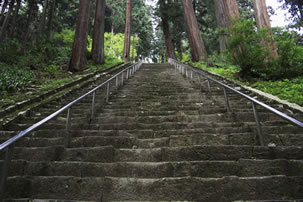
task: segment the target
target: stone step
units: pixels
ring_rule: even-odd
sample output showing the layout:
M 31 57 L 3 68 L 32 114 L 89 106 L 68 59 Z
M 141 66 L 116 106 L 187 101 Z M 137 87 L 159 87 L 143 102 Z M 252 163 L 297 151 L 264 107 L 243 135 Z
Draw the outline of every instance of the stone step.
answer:
M 170 135 L 159 137 L 149 137 L 152 135 L 139 135 L 133 131 L 126 131 L 117 133 L 108 131 L 100 132 L 87 132 L 83 131 L 81 137 L 79 133 L 70 133 L 71 140 L 69 147 L 73 148 L 82 147 L 94 147 L 111 145 L 115 148 L 149 148 L 172 147 L 184 146 L 211 145 L 213 146 L 218 145 L 260 145 L 254 133 L 245 133 L 223 134 L 202 134 Z M 20 140 L 16 143 L 16 147 L 40 147 L 61 146 L 65 145 L 65 138 L 68 132 L 62 131 L 54 137 L 53 133 L 49 135 L 42 134 L 36 135 L 36 133 Z M 283 146 L 299 146 L 303 145 L 303 139 L 302 134 L 265 134 L 264 138 L 266 145 Z M 0 137 L 0 143 L 6 141 L 9 137 Z
M 127 123 L 103 123 L 97 124 L 73 123 L 72 121 L 72 129 L 91 130 L 124 130 L 143 129 L 164 130 L 175 129 L 179 129 L 202 128 L 224 128 L 233 127 L 238 130 L 241 130 L 241 126 L 245 127 L 245 124 L 241 123 L 221 122 L 215 123 L 210 121 L 211 122 L 170 122 L 154 123 L 156 124 L 148 123 L 129 122 Z M 46 123 L 39 128 L 42 129 L 65 129 L 66 125 L 63 123 Z M 9 126 L 8 125 L 7 130 L 23 130 L 31 126 L 31 124 L 13 124 Z
M 290 199 L 303 197 L 302 183 L 302 177 L 289 177 L 280 175 L 265 177 L 234 177 L 212 178 L 182 177 L 153 179 L 131 178 L 121 178 L 107 177 L 103 178 L 75 177 L 68 176 L 64 177 L 57 176 L 53 177 L 33 177 L 29 178 L 23 177 L 13 177 L 8 179 L 8 184 L 7 189 L 9 190 L 6 197 L 15 198 L 56 198 L 74 200 L 85 200 L 118 201 L 125 200 L 140 201 L 163 200 L 177 200 L 182 201 L 186 200 L 213 201 L 253 200 L 257 198 L 267 199 L 280 198 L 288 198 Z M 16 184 L 20 185 L 15 188 Z
M 112 162 L 116 161 L 127 162 L 152 162 L 175 161 L 193 161 L 216 160 L 238 160 L 243 158 L 260 159 L 292 159 L 299 160 L 303 158 L 302 147 L 291 146 L 287 147 L 282 147 L 278 146 L 274 147 L 268 147 L 235 145 L 225 146 L 220 145 L 214 146 L 209 146 L 205 145 L 203 146 L 171 147 L 156 148 L 148 149 L 115 149 L 111 146 L 97 147 L 65 148 L 62 146 L 24 148 L 22 147 L 16 147 L 14 153 L 13 159 L 19 160 L 38 161 L 76 161 L 99 162 Z
M 135 145 L 140 145 L 140 144 L 136 138 L 124 136 L 90 136 L 86 137 L 71 137 L 71 141 L 69 145 L 70 148 L 85 147 L 93 147 L 106 146 L 110 145 L 116 148 L 131 148 Z M 28 137 L 26 137 L 18 141 L 16 144 L 17 147 L 45 147 L 60 146 L 64 146 L 65 144 L 64 136 L 60 136 L 62 137 L 50 138 Z M 0 138 L 0 142 L 4 142 L 5 139 Z
M 294 152 L 299 152 L 303 149 L 300 147 L 271 147 L 249 146 L 237 146 L 233 145 L 229 146 L 223 146 L 220 145 L 216 146 L 202 146 L 180 147 L 167 147 L 151 149 L 124 149 L 116 150 L 116 152 L 120 152 L 116 156 L 116 161 L 131 162 L 137 161 L 144 162 L 174 161 L 190 161 L 213 160 L 238 160 L 242 158 L 263 159 L 273 159 L 277 158 L 294 159 L 302 159 L 303 154 L 299 154 Z
M 203 128 L 207 131 L 215 129 L 218 130 L 226 128 L 233 128 L 237 131 L 247 131 L 247 126 L 249 129 L 255 127 L 256 123 L 252 120 L 252 122 L 232 122 L 228 120 L 218 120 L 221 122 L 214 122 L 211 120 L 203 122 L 202 121 L 188 122 L 173 122 L 151 123 L 130 122 L 124 123 L 102 123 L 98 124 L 94 123 L 90 124 L 84 123 L 71 122 L 73 129 L 90 130 L 123 130 L 146 129 L 159 130 L 182 129 L 199 128 Z M 282 134 L 290 128 L 296 130 L 296 133 L 302 133 L 302 129 L 290 125 L 285 121 L 268 121 L 260 123 L 265 130 L 269 127 L 272 127 L 280 129 Z M 65 129 L 67 125 L 63 122 L 55 122 L 53 123 L 47 123 L 41 126 L 40 129 Z M 31 124 L 19 124 L 15 123 L 17 124 L 12 124 L 6 127 L 7 130 L 24 130 L 31 126 Z
M 9 176 L 63 176 L 86 177 L 103 177 L 110 176 L 115 177 L 148 178 L 177 177 L 183 177 L 187 176 L 209 178 L 220 178 L 226 176 L 251 177 L 258 176 L 258 177 L 275 175 L 300 176 L 303 174 L 303 160 L 287 160 L 283 159 L 269 160 L 241 159 L 237 161 L 197 161 L 157 162 L 126 162 L 104 163 L 96 163 L 76 161 L 66 161 L 62 162 L 58 161 L 46 162 L 45 161 L 39 162 L 16 160 L 11 162 L 11 168 L 9 171 Z

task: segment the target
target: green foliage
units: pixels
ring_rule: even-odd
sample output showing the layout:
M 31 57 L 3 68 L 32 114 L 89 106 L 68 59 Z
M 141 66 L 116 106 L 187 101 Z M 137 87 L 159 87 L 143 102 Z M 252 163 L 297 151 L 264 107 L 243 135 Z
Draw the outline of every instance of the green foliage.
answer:
M 47 70 L 49 73 L 54 75 L 55 74 L 58 72 L 58 66 L 54 64 L 52 64 L 48 66 L 47 69 Z
M 303 47 L 296 45 L 296 38 L 289 33 L 278 29 L 274 32 L 279 57 L 278 60 L 274 60 L 270 59 L 270 55 L 268 50 L 264 48 L 263 41 L 270 41 L 272 40 L 267 30 L 261 30 L 257 31 L 253 20 L 244 20 L 240 21 L 235 21 L 230 30 L 230 35 L 228 44 L 230 49 L 227 52 L 228 57 L 233 64 L 238 65 L 241 69 L 240 73 L 242 77 L 250 77 L 277 80 L 285 78 L 292 78 L 303 74 Z
M 70 48 L 73 44 L 74 37 L 75 33 L 73 30 L 64 29 L 64 31 L 63 29 L 61 33 L 57 32 L 53 34 L 53 39 L 55 43 L 61 43 L 63 45 L 70 46 Z
M 233 64 L 239 65 L 241 69 L 240 73 L 244 76 L 264 76 L 264 70 L 268 64 L 264 60 L 269 56 L 269 52 L 264 48 L 260 42 L 266 38 L 266 31 L 256 31 L 253 20 L 244 20 L 238 21 L 237 19 L 230 28 L 230 36 L 228 42 L 229 48 L 228 55 L 231 60 Z
M 0 53 L 0 62 L 1 62 L 9 64 L 17 64 L 19 61 L 18 52 L 18 48 L 19 50 L 20 44 L 16 41 L 14 40 L 10 40 L 5 43 L 3 43 L 1 44 Z
M 275 38 L 277 43 L 276 43 L 278 50 L 279 58 L 277 62 L 276 68 L 275 70 L 271 72 L 272 78 L 273 79 L 293 78 L 303 74 L 303 46 L 296 45 L 297 37 L 297 36 L 281 29 L 275 29 L 274 32 Z
M 238 73 L 240 72 L 240 68 L 237 66 L 225 64 L 221 63 L 222 67 L 208 67 L 206 63 L 200 62 L 197 62 L 193 63 L 194 66 L 205 70 L 213 72 L 217 74 L 225 77 L 228 78 L 234 79 L 238 79 Z M 216 64 L 218 64 L 217 62 Z
M 105 39 L 104 49 L 105 53 L 105 57 L 107 61 L 112 60 L 121 59 L 123 54 L 124 42 L 124 34 L 121 33 L 117 34 L 109 33 L 105 33 L 104 37 Z M 133 39 L 135 39 L 134 56 L 135 57 L 137 57 L 137 51 L 136 47 L 138 46 L 139 42 L 139 38 L 137 37 L 131 37 L 131 46 L 130 51 L 131 49 L 131 54 L 132 56 L 133 43 Z
M 282 99 L 287 100 L 293 103 L 296 103 L 302 106 L 303 106 L 303 93 L 302 95 L 303 89 L 303 77 L 298 77 L 298 78 L 290 80 L 286 79 L 278 81 L 259 81 L 253 84 L 252 86 L 258 89 L 263 91 L 277 96 Z
M 14 66 L 8 66 L 2 63 L 0 63 L 1 68 L 0 71 L 0 86 L 1 94 L 6 94 L 6 92 L 9 92 L 22 89 L 31 83 L 32 78 L 33 76 L 33 72 L 29 70 L 25 69 L 21 69 Z
M 281 99 L 303 106 L 303 77 L 298 77 L 294 79 L 285 79 L 274 81 L 268 81 L 260 80 L 252 82 L 248 82 L 245 80 L 240 81 L 238 75 L 240 68 L 236 66 L 225 64 L 221 67 L 217 68 L 218 67 L 207 67 L 207 63 L 203 63 L 193 63 L 193 65 L 197 67 L 223 76 L 231 79 L 236 80 L 241 83 L 245 81 L 245 85 L 249 85 L 249 83 L 253 87 L 258 89 L 264 92 L 275 95 Z M 220 64 L 223 65 L 223 63 Z

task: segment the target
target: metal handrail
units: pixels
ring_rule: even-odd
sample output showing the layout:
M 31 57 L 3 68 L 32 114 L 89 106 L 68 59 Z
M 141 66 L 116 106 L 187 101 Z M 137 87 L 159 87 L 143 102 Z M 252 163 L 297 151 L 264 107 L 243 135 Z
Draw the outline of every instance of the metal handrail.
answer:
M 189 66 L 179 62 L 174 59 L 170 58 L 168 62 L 173 65 L 175 66 L 176 70 L 178 70 L 182 73 L 186 75 L 187 78 L 188 76 L 188 71 L 189 69 L 191 73 L 190 76 L 192 80 L 193 78 L 193 73 L 195 73 L 199 75 L 199 83 L 200 81 L 200 76 L 201 76 L 205 77 L 208 81 L 208 87 L 210 92 L 211 90 L 210 80 L 218 84 L 223 87 L 224 92 L 224 96 L 226 104 L 227 111 L 231 111 L 228 98 L 227 95 L 227 89 L 251 101 L 256 122 L 259 139 L 261 145 L 264 146 L 264 140 L 261 128 L 260 121 L 256 105 L 258 105 L 266 109 L 275 114 L 281 118 L 301 128 L 303 128 L 303 123 L 294 118 L 291 117 L 266 104 L 251 97 L 227 85 L 209 76 L 204 73 L 193 68 Z
M 10 160 L 11 160 L 14 147 L 16 141 L 17 141 L 38 128 L 49 121 L 53 119 L 59 115 L 63 112 L 67 110 L 66 130 L 70 130 L 71 124 L 72 106 L 91 94 L 93 94 L 92 103 L 92 113 L 91 117 L 93 118 L 94 116 L 96 97 L 96 91 L 102 87 L 106 85 L 106 102 L 109 103 L 110 89 L 110 82 L 115 79 L 116 89 L 118 89 L 119 81 L 119 76 L 121 76 L 121 86 L 124 82 L 125 72 L 126 74 L 126 79 L 128 79 L 138 70 L 139 70 L 143 62 L 141 61 L 128 67 L 113 76 L 109 79 L 104 82 L 93 89 L 74 100 L 60 109 L 38 122 L 26 129 L 20 132 L 20 133 L 1 144 L 0 145 L 0 153 L 5 150 L 5 158 L 4 163 L 2 167 L 0 182 L 0 202 L 4 194 L 4 188 L 7 177 L 7 173 L 9 165 Z M 67 136 L 65 141 L 68 147 L 71 137 Z

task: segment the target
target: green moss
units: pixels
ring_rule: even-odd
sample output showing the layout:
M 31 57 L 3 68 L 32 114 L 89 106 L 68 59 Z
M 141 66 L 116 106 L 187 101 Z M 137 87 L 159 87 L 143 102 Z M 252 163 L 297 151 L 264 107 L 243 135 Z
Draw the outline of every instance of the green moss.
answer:
M 258 81 L 252 84 L 251 86 L 267 93 L 269 93 L 275 95 L 284 100 L 286 100 L 303 106 L 303 77 L 299 77 L 299 78 L 292 80 L 284 79 L 286 80 L 276 81 Z
M 298 77 L 295 79 L 289 80 L 287 79 L 275 81 L 255 80 L 251 81 L 247 80 L 243 80 L 239 76 L 240 69 L 236 66 L 230 65 L 225 64 L 224 67 L 221 63 L 219 67 L 207 67 L 207 64 L 203 63 L 193 63 L 194 66 L 202 69 L 208 71 L 212 72 L 231 79 L 243 84 L 248 85 L 252 87 L 262 91 L 276 96 L 283 100 L 286 100 L 292 103 L 295 103 L 299 105 L 303 106 L 303 77 Z

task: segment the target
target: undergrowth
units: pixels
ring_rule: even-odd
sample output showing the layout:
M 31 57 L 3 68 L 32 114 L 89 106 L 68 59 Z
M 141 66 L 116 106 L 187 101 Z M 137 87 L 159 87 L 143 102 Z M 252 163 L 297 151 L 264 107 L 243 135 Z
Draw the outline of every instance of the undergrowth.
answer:
M 60 33 L 55 33 L 48 39 L 42 40 L 40 44 L 35 44 L 31 43 L 26 45 L 24 51 L 20 51 L 22 46 L 18 41 L 12 40 L 7 41 L 1 45 L 0 50 L 0 110 L 1 110 L 9 106 L 28 99 L 34 96 L 40 95 L 50 90 L 54 89 L 72 81 L 84 74 L 86 74 L 109 67 L 122 62 L 122 60 L 117 59 L 114 57 L 106 57 L 105 65 L 95 65 L 92 61 L 88 61 L 88 64 L 85 70 L 81 73 L 73 73 L 68 71 L 68 64 L 72 50 L 72 46 L 74 38 L 74 31 L 68 30 L 64 30 Z
M 303 77 L 298 77 L 294 79 L 287 79 L 271 81 L 267 81 L 259 79 L 249 80 L 243 80 L 239 75 L 240 69 L 236 66 L 230 65 L 220 66 L 223 64 L 217 65 L 221 67 L 207 67 L 207 63 L 193 63 L 193 66 L 212 72 L 231 79 L 236 81 L 244 85 L 248 85 L 252 87 L 262 91 L 276 96 L 284 100 L 303 106 Z

